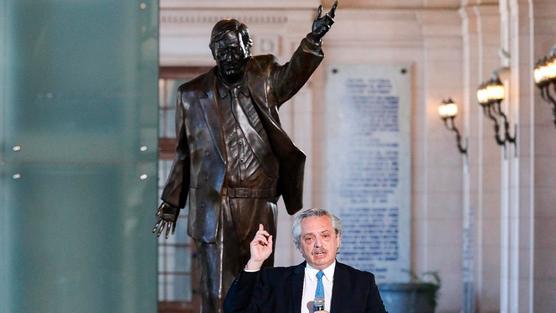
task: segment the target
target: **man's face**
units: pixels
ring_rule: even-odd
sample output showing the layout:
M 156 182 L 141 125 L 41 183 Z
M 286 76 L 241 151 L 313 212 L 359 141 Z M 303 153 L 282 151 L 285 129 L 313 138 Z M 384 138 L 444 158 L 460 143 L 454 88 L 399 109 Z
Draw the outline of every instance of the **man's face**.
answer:
M 244 69 L 249 53 L 248 47 L 244 43 L 242 38 L 235 31 L 230 31 L 225 34 L 223 38 L 214 44 L 213 49 L 213 56 L 217 64 L 219 72 L 223 77 L 225 79 L 232 82 L 238 79 L 243 75 Z
M 336 257 L 337 252 L 340 245 L 341 238 L 336 233 L 328 216 L 323 216 L 315 217 L 316 216 L 303 219 L 301 223 L 300 250 L 306 262 L 314 268 L 321 270 L 327 267 L 333 263 Z

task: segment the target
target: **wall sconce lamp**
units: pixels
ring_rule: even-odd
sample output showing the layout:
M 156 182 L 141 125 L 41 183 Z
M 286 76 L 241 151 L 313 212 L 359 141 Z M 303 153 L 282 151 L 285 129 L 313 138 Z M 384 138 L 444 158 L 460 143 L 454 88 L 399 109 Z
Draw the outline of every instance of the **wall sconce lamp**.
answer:
M 465 148 L 462 144 L 462 139 L 459 131 L 454 123 L 454 119 L 458 112 L 458 108 L 456 103 L 450 98 L 446 100 L 443 100 L 438 109 L 438 113 L 444 122 L 446 128 L 456 133 L 456 137 L 457 145 L 458 149 L 461 154 L 467 155 L 467 144 Z
M 477 99 L 483 110 L 484 114 L 494 122 L 495 138 L 497 144 L 501 146 L 505 146 L 505 143 L 508 142 L 515 145 L 516 143 L 517 132 L 516 131 L 512 137 L 509 132 L 509 123 L 506 115 L 501 108 L 501 103 L 504 99 L 505 95 L 505 88 L 499 77 L 497 72 L 495 70 L 490 80 L 481 84 L 477 91 Z M 498 117 L 502 118 L 504 125 L 504 136 L 500 136 L 500 125 L 498 122 Z M 515 127 L 517 131 L 517 125 Z
M 546 56 L 538 61 L 534 69 L 534 79 L 537 86 L 541 91 L 541 95 L 544 100 L 552 103 L 553 107 L 554 123 L 556 127 L 556 97 L 551 93 L 556 93 L 556 44 L 550 51 L 548 56 Z

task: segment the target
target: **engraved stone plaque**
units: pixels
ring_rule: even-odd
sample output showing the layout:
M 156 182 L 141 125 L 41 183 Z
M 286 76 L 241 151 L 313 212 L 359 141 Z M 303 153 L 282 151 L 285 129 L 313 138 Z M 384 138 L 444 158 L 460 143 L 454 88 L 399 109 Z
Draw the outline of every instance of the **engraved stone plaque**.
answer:
M 380 65 L 358 64 L 354 65 L 332 65 L 328 68 L 326 107 L 326 190 L 325 201 L 327 208 L 336 213 L 343 221 L 344 231 L 339 260 L 360 269 L 373 272 L 379 282 L 394 282 L 407 281 L 410 255 L 410 223 L 411 219 L 410 190 L 410 150 L 411 76 L 409 65 Z

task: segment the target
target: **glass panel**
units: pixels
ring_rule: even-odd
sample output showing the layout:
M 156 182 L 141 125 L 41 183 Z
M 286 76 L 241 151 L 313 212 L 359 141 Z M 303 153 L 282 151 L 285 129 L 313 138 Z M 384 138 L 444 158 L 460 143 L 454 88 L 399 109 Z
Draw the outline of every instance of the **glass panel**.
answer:
M 167 299 L 171 301 L 185 300 L 190 301 L 192 296 L 191 291 L 191 278 L 187 275 L 176 275 L 175 278 L 173 287 L 174 291 L 174 293 L 170 299 Z
M 166 265 L 164 261 L 165 259 L 165 246 L 161 245 L 159 245 L 158 248 L 158 272 L 164 272 L 165 270 Z
M 165 138 L 175 138 L 175 108 L 176 102 L 177 90 L 179 86 L 187 81 L 187 79 L 160 79 L 160 110 L 160 137 Z
M 191 268 L 191 252 L 187 249 L 178 249 L 176 252 L 176 271 L 179 272 L 190 272 Z
M 162 301 L 178 301 L 182 302 L 191 301 L 192 297 L 191 283 L 191 279 L 190 275 L 182 274 L 176 275 L 161 275 L 159 279 L 159 299 Z
M 73 313 L 119 312 L 124 313 L 155 312 L 157 287 L 156 274 L 156 241 L 151 232 L 157 200 L 158 54 L 158 1 L 60 0 L 0 0 L 0 90 L 0 233 L 2 248 L 0 264 L 0 313 L 40 312 Z
M 192 301 L 191 278 L 191 272 L 192 268 L 191 257 L 191 240 L 187 233 L 187 207 L 181 210 L 175 234 L 166 239 L 163 235 L 158 239 L 159 247 L 159 293 L 158 297 L 159 301 Z M 173 161 L 169 160 L 159 160 L 159 194 L 161 193 L 172 165 Z

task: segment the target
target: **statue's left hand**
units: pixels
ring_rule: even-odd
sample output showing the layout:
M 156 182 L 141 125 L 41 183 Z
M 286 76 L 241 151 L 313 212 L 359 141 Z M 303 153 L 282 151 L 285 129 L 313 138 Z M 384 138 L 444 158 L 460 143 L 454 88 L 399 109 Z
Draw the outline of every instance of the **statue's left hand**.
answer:
M 175 231 L 177 221 L 179 214 L 179 208 L 176 208 L 162 201 L 162 204 L 158 207 L 156 215 L 157 217 L 157 221 L 152 230 L 158 238 L 165 230 L 165 237 L 167 240 L 171 230 L 173 235 Z
M 313 23 L 312 27 L 312 31 L 309 35 L 313 41 L 321 43 L 320 42 L 324 36 L 329 30 L 334 22 L 335 12 L 338 5 L 338 1 L 335 1 L 330 11 L 323 16 L 322 15 L 323 8 L 321 4 L 317 10 L 317 15 Z

